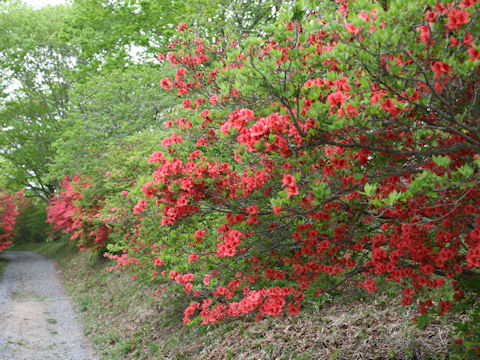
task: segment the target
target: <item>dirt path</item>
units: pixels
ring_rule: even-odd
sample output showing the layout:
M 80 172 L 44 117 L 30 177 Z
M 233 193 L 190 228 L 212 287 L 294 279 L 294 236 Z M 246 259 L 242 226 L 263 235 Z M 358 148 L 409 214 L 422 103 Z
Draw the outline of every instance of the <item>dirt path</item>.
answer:
M 86 340 L 81 326 L 77 320 L 69 298 L 65 294 L 60 282 L 54 263 L 41 255 L 32 252 L 6 251 L 0 255 L 7 261 L 3 276 L 0 280 L 0 359 L 29 359 L 48 360 L 52 359 L 89 360 L 96 359 Z

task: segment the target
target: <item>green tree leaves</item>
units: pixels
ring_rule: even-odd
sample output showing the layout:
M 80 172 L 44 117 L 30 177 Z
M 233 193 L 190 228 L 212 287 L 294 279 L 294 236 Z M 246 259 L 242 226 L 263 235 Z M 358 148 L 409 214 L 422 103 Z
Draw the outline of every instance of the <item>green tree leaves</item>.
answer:
M 49 7 L 36 11 L 18 4 L 13 3 L 0 13 L 0 81 L 3 85 L 2 101 L 0 103 L 0 125 L 3 130 L 0 134 L 0 146 L 2 150 L 0 154 L 9 164 L 9 175 L 25 187 L 46 198 L 54 191 L 54 183 L 45 182 L 44 177 L 47 173 L 47 164 L 54 156 L 51 145 L 59 130 L 59 119 L 63 117 L 68 97 L 68 90 L 71 85 L 69 77 L 74 67 L 75 49 L 62 39 L 61 35 L 64 29 L 64 18 L 68 16 L 70 10 L 65 6 Z
M 172 103 L 172 97 L 158 90 L 158 82 L 161 75 L 159 69 L 149 65 L 133 65 L 123 69 L 113 70 L 103 75 L 99 74 L 91 77 L 75 87 L 70 93 L 69 104 L 65 117 L 61 122 L 62 129 L 54 144 L 57 154 L 50 168 L 49 176 L 53 179 L 60 179 L 66 175 L 80 173 L 87 175 L 94 173 L 104 166 L 104 157 L 107 147 L 118 143 L 128 136 L 135 134 L 143 130 L 157 131 L 165 122 Z

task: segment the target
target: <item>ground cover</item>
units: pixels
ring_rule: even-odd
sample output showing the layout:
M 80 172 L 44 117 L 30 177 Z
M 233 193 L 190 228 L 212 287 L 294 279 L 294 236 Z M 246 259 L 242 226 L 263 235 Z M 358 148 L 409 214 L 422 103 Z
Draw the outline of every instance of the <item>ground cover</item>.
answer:
M 254 317 L 217 324 L 186 326 L 182 324 L 182 312 L 189 299 L 179 294 L 164 293 L 152 298 L 150 285 L 132 279 L 127 272 L 114 273 L 103 270 L 111 265 L 110 261 L 99 256 L 80 253 L 66 242 L 21 245 L 21 250 L 35 250 L 58 261 L 63 270 L 64 283 L 67 290 L 74 298 L 84 324 L 86 334 L 103 359 L 315 359 L 322 358 L 347 359 L 450 359 L 449 345 L 453 340 L 448 330 L 448 323 L 454 321 L 452 317 L 434 321 L 421 329 L 410 321 L 417 309 L 400 306 L 400 297 L 392 295 L 399 292 L 390 285 L 380 286 L 381 295 L 369 297 L 360 292 L 350 294 L 323 305 L 307 304 L 297 317 L 278 317 L 256 322 Z
M 0 260 L 0 278 L 3 272 L 3 269 L 5 265 L 5 260 L 1 259 Z

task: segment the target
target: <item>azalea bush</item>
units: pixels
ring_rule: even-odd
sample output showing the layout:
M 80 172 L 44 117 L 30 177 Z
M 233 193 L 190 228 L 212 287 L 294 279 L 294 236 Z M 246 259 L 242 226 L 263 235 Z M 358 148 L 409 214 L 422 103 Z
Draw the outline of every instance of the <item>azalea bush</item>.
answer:
M 102 169 L 97 168 L 96 171 L 91 171 L 89 176 L 76 175 L 62 180 L 60 189 L 49 201 L 47 220 L 52 226 L 54 231 L 70 235 L 70 240 L 77 244 L 81 250 L 90 250 L 103 254 L 107 247 L 115 253 L 131 246 L 130 241 L 130 235 L 138 232 L 139 225 L 144 219 L 133 212 L 134 206 L 144 196 L 141 190 L 142 183 L 147 180 L 149 176 L 144 174 L 155 169 L 148 161 L 150 153 L 157 147 L 162 138 L 162 133 L 145 131 L 138 134 L 126 137 L 117 144 L 113 144 L 106 148 L 102 157 L 108 166 Z M 127 241 L 126 245 L 123 240 Z
M 180 96 L 177 120 L 165 119 L 165 126 L 170 132 L 149 156 L 150 165 L 127 180 L 144 196 L 120 210 L 129 221 L 115 226 L 126 232 L 109 247 L 120 268 L 129 266 L 153 282 L 164 277 L 194 299 L 185 312 L 184 323 L 200 321 L 207 324 L 252 313 L 258 317 L 297 314 L 303 301 L 333 296 L 356 287 L 374 294 L 379 278 L 402 286 L 401 304 L 417 304 L 420 315 L 414 320 L 420 322 L 451 312 L 467 312 L 470 320 L 456 326 L 457 345 L 473 355 L 478 351 L 478 300 L 480 268 L 480 118 L 480 4 L 475 1 L 388 1 L 382 6 L 369 0 L 331 2 L 304 12 L 308 2 L 298 2 L 294 8 L 284 12 L 279 23 L 264 29 L 266 37 L 233 39 L 221 36 L 211 41 L 200 38 L 185 24 L 179 24 L 168 54 L 159 54 L 159 61 L 173 67 L 176 75 L 160 80 L 161 87 Z M 433 296 L 448 287 L 444 297 Z M 68 232 L 75 227 L 66 221 Z
M 72 178 L 66 178 L 62 180 L 60 190 L 50 199 L 47 208 L 47 222 L 51 224 L 53 231 L 69 234 L 71 240 L 76 242 L 81 251 L 85 251 L 88 249 L 95 251 L 105 247 L 105 243 L 110 233 L 110 229 L 104 225 L 100 213 L 103 206 L 103 196 L 95 194 L 93 183 L 86 177 L 76 176 Z
M 14 194 L 8 192 L 4 189 L 0 189 L 0 252 L 5 250 L 12 244 L 11 240 L 14 234 L 15 226 L 17 218 L 19 214 L 17 203 L 21 203 L 24 199 L 22 191 L 18 192 Z

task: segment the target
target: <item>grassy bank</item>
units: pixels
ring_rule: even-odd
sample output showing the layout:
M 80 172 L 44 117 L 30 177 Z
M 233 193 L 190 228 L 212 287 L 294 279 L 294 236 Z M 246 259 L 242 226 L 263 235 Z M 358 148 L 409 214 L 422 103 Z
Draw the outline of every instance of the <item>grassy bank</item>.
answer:
M 399 306 L 399 298 L 394 298 L 388 291 L 364 301 L 350 296 L 318 309 L 313 305 L 296 317 L 285 317 L 271 318 L 260 322 L 235 320 L 218 325 L 183 326 L 182 321 L 184 305 L 189 301 L 181 295 L 163 294 L 156 297 L 151 296 L 152 289 L 147 285 L 135 281 L 126 273 L 108 272 L 104 269 L 112 264 L 107 260 L 96 256 L 79 253 L 67 243 L 52 243 L 48 244 L 22 246 L 21 250 L 33 250 L 57 260 L 63 269 L 65 287 L 76 303 L 85 327 L 86 334 L 103 359 L 312 359 L 449 359 L 448 345 L 451 341 L 447 328 L 438 320 L 419 330 L 410 320 L 416 310 Z
M 0 259 L 0 279 L 3 273 L 3 270 L 6 264 L 5 260 L 1 258 Z

